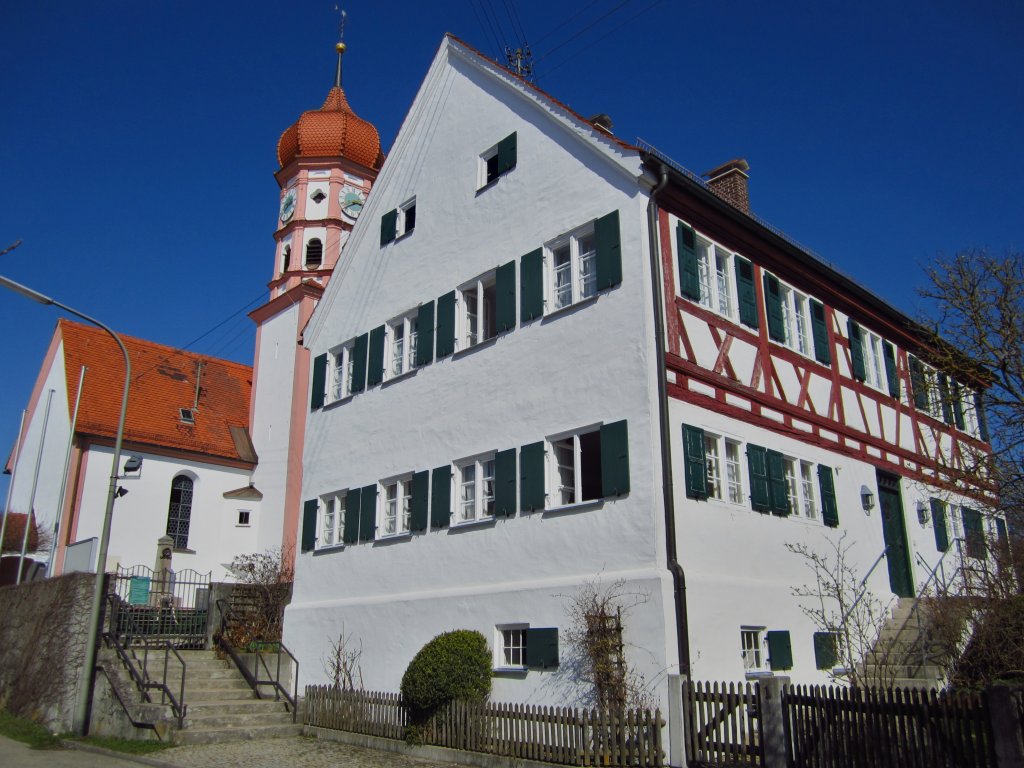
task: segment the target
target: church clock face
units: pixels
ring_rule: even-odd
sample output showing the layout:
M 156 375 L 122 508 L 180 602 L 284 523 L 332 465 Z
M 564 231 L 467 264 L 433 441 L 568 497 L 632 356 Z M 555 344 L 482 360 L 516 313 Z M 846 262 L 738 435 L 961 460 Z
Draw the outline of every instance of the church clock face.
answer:
M 285 195 L 282 200 L 280 210 L 280 218 L 281 222 L 288 222 L 292 217 L 294 213 L 296 204 L 296 194 L 294 189 L 290 189 Z
M 353 221 L 358 218 L 364 205 L 366 196 L 362 189 L 349 185 L 345 185 L 339 192 L 339 201 L 342 212 L 345 217 Z

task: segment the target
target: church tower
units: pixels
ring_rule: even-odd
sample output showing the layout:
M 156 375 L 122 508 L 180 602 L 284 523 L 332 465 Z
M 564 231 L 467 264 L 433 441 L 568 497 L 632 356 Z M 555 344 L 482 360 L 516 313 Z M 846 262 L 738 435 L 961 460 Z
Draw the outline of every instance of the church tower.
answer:
M 334 83 L 321 108 L 307 111 L 280 136 L 276 151 L 280 167 L 275 174 L 280 190 L 273 273 L 269 285 L 269 301 L 249 314 L 257 326 L 250 419 L 252 438 L 259 462 L 252 479 L 256 491 L 262 494 L 259 550 L 281 546 L 293 562 L 299 514 L 305 422 L 308 412 L 309 353 L 301 344 L 301 334 L 326 286 L 384 159 L 377 129 L 352 111 L 342 87 L 342 59 L 345 43 L 336 44 L 338 60 Z

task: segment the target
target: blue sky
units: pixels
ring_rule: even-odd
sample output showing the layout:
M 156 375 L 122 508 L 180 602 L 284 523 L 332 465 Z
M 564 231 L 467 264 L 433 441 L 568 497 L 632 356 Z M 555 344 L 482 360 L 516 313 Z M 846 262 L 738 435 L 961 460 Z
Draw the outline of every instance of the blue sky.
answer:
M 1020 186 L 1024 176 L 1024 4 L 1017 2 L 696 2 L 676 0 L 589 0 L 573 3 L 527 0 L 349 3 L 344 85 L 354 111 L 377 126 L 388 149 L 444 33 L 450 31 L 489 54 L 524 34 L 534 49 L 538 85 L 585 115 L 606 111 L 623 139 L 643 138 L 691 170 L 701 173 L 735 156 L 749 161 L 752 210 L 909 314 L 920 311 L 914 291 L 930 258 L 969 247 L 1024 248 Z M 6 5 L 0 60 L 0 156 L 6 184 L 0 208 L 0 249 L 20 238 L 24 245 L 0 261 L 0 272 L 105 321 L 120 332 L 180 347 L 222 324 L 190 349 L 251 363 L 255 330 L 242 309 L 256 307 L 271 276 L 278 193 L 274 179 L 276 139 L 303 110 L 320 106 L 333 78 L 337 20 L 332 1 L 218 3 L 189 0 L 33 1 Z M 0 453 L 9 450 L 58 314 L 12 293 L 0 290 L 5 375 L 0 386 Z

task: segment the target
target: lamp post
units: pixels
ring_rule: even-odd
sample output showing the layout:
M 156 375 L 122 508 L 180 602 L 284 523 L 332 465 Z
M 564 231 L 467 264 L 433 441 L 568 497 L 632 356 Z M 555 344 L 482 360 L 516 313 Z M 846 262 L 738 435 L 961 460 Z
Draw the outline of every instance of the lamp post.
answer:
M 88 726 L 88 709 L 97 652 L 100 619 L 104 594 L 104 578 L 114 502 L 116 495 L 120 458 L 130 383 L 131 369 L 128 351 L 118 335 L 105 324 L 58 301 L 0 275 L 0 285 L 41 304 L 55 306 L 100 328 L 110 335 L 121 349 L 125 364 L 125 377 L 119 421 L 116 436 L 107 498 L 97 561 L 95 585 L 86 641 L 85 661 L 80 673 L 73 727 L 76 734 L 85 736 Z

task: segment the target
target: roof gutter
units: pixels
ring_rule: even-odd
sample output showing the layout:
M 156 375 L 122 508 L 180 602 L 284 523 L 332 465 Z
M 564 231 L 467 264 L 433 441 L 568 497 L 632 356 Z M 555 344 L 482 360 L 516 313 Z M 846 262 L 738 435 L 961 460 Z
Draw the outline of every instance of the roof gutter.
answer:
M 673 580 L 679 667 L 680 674 L 690 675 L 690 649 L 689 645 L 685 573 L 677 558 L 674 504 L 674 491 L 666 378 L 663 288 L 661 281 L 660 249 L 659 245 L 656 196 L 669 182 L 668 169 L 663 163 L 658 170 L 660 178 L 650 193 L 647 209 L 647 220 L 650 245 L 651 273 L 654 302 L 654 313 L 658 401 L 661 450 L 661 473 L 663 480 L 663 505 L 665 512 L 665 523 L 667 566 Z

